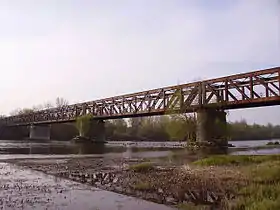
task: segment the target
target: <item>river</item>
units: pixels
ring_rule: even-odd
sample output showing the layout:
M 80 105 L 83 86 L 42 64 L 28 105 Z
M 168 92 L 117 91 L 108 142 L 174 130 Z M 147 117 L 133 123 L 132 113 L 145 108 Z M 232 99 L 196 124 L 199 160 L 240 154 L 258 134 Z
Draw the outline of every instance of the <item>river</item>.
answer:
M 127 157 L 143 157 L 147 158 L 152 157 L 160 157 L 169 155 L 170 153 L 182 150 L 184 143 L 176 142 L 113 142 L 109 142 L 105 145 L 87 144 L 74 144 L 70 142 L 60 141 L 50 141 L 20 140 L 16 141 L 6 140 L 0 140 L 0 159 L 21 158 L 37 158 L 49 156 L 54 157 L 71 156 L 100 156 L 113 155 Z M 276 154 L 280 153 L 280 147 L 272 148 L 260 148 L 271 141 L 268 140 L 261 140 L 255 141 L 230 141 L 229 143 L 234 145 L 235 147 L 228 149 L 227 154 L 261 154 Z

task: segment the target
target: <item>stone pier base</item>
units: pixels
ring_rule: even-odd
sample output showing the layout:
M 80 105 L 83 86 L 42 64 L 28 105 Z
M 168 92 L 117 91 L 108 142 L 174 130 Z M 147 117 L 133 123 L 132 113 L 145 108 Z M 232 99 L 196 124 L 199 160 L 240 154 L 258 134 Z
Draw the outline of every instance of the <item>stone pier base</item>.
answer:
M 201 110 L 197 111 L 197 127 L 196 138 L 198 143 L 205 143 L 207 142 L 214 145 L 221 146 L 227 146 L 228 142 L 227 124 L 226 117 L 226 112 L 222 110 L 206 109 Z

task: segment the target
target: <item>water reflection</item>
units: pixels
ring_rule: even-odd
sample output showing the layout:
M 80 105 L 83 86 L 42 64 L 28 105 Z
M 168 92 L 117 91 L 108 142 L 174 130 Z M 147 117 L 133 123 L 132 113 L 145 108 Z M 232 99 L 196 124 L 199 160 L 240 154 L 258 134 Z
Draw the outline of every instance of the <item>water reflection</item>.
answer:
M 103 144 L 88 144 L 84 143 L 62 144 L 57 144 L 54 142 L 50 142 L 47 144 L 39 144 L 37 143 L 33 144 L 31 143 L 27 145 L 26 144 L 16 143 L 0 147 L 0 154 L 49 154 L 53 155 L 58 154 L 101 154 L 113 152 L 123 152 L 127 149 L 126 148 L 120 147 L 109 147 Z
M 81 143 L 62 142 L 52 141 L 0 141 L 0 154 L 5 155 L 21 155 L 19 154 L 32 156 L 33 155 L 68 155 L 72 154 L 79 155 L 89 154 L 102 155 L 107 154 L 118 155 L 127 158 L 138 158 L 161 157 L 173 155 L 181 152 L 185 152 L 183 143 L 173 142 L 110 142 L 107 144 Z M 188 155 L 203 156 L 214 154 L 280 154 L 280 147 L 276 148 L 264 148 L 254 149 L 249 145 L 265 145 L 268 141 L 256 141 L 240 142 L 229 142 L 237 146 L 236 148 L 215 149 L 192 152 L 188 151 Z
M 277 140 L 259 140 L 255 141 L 257 140 L 243 141 L 230 141 L 229 143 L 233 144 L 234 145 L 239 148 L 243 148 L 254 147 L 263 146 L 270 142 L 278 141 L 280 140 L 275 139 Z
M 260 149 L 254 149 L 238 150 L 233 151 L 229 154 L 236 155 L 265 155 L 276 154 L 280 154 L 280 148 L 278 148 L 280 147 L 276 148 Z

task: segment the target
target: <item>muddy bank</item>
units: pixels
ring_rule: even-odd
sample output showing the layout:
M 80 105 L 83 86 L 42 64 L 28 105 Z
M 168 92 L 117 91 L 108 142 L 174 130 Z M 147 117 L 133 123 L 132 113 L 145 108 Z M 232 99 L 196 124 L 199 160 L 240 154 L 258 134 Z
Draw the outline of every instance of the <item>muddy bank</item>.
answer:
M 197 168 L 193 166 L 181 165 L 175 167 L 170 164 L 162 164 L 158 162 L 147 163 L 142 159 L 108 158 L 77 158 L 75 159 L 43 160 L 10 160 L 9 162 L 27 168 L 36 170 L 59 177 L 61 177 L 102 189 L 111 191 L 140 198 L 158 203 L 172 206 L 176 206 L 181 203 L 188 202 L 196 204 L 204 204 L 210 206 L 220 208 L 221 202 L 225 199 L 233 199 L 235 189 L 246 183 L 245 178 L 232 167 L 223 167 Z
M 54 209 L 69 210 L 75 210 L 79 209 L 88 210 L 96 209 L 101 210 L 117 209 L 124 210 L 148 210 L 152 209 L 159 210 L 171 210 L 172 208 L 165 206 L 114 193 L 98 189 L 91 186 L 82 184 L 52 176 L 46 175 L 43 173 L 21 168 L 10 164 L 0 163 L 0 209 L 11 210 L 21 209 L 22 210 L 41 209 L 56 210 Z

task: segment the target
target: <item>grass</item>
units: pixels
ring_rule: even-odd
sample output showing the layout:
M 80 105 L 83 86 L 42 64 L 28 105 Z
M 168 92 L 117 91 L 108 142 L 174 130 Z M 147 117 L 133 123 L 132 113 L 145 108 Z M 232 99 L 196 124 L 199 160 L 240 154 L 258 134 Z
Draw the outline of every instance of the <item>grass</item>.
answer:
M 280 161 L 270 161 L 272 162 L 267 162 L 260 164 L 255 167 L 251 167 L 247 169 L 248 170 L 244 169 L 247 174 L 251 177 L 252 177 L 252 180 L 256 182 L 269 183 L 276 183 L 280 182 Z
M 232 192 L 236 196 L 231 200 L 224 199 L 221 204 L 222 208 L 218 208 L 216 209 L 237 210 L 280 210 L 280 155 L 247 156 L 243 155 L 216 155 L 193 162 L 193 164 L 199 167 L 208 168 L 208 166 L 220 166 L 219 170 L 223 170 L 232 166 L 240 166 L 238 167 L 232 167 L 243 175 L 241 180 L 239 176 L 234 176 L 230 178 L 229 183 L 232 184 Z M 144 162 L 136 165 L 131 165 L 129 169 L 136 172 L 147 172 L 155 168 L 151 162 Z M 198 205 L 194 205 L 187 203 L 178 204 L 178 209 L 185 210 L 189 209 L 192 210 L 204 210 L 213 208 L 210 206 Z M 132 186 L 135 190 L 144 191 L 152 190 L 153 186 L 149 183 L 145 181 L 139 181 Z M 228 185 L 224 182 L 228 180 L 223 178 L 223 173 L 216 176 L 218 179 L 221 174 L 221 180 L 223 180 L 223 184 Z
M 276 183 L 276 184 L 267 185 L 261 184 L 252 184 L 246 187 L 242 188 L 239 192 L 241 195 L 236 199 L 232 201 L 229 205 L 229 209 L 236 210 L 279 210 L 280 208 L 280 183 Z
M 209 206 L 200 205 L 196 205 L 189 203 L 182 203 L 178 205 L 177 204 L 177 208 L 180 210 L 208 210 L 209 208 Z
M 148 162 L 143 162 L 145 163 L 141 163 L 129 166 L 129 170 L 136 172 L 147 172 L 153 169 L 154 169 L 154 167 L 152 163 Z
M 135 184 L 132 186 L 135 190 L 143 191 L 146 191 L 151 189 L 151 187 L 150 183 L 146 182 L 139 182 Z
M 216 155 L 218 156 L 213 156 L 203 159 L 193 162 L 193 164 L 201 166 L 210 166 L 217 165 L 215 166 L 226 165 L 242 165 L 257 164 L 265 162 L 274 161 L 279 161 L 280 159 L 280 155 L 258 155 L 260 156 L 254 155 L 251 156 L 247 155 Z
M 236 193 L 236 199 L 225 202 L 225 207 L 222 209 L 237 210 L 280 210 L 280 155 L 247 156 L 235 156 L 231 155 L 227 156 L 223 155 L 219 155 L 210 157 L 194 162 L 195 165 L 202 166 L 230 166 L 237 165 L 242 166 L 235 170 L 238 170 L 248 177 L 248 183 L 244 186 L 238 189 Z

